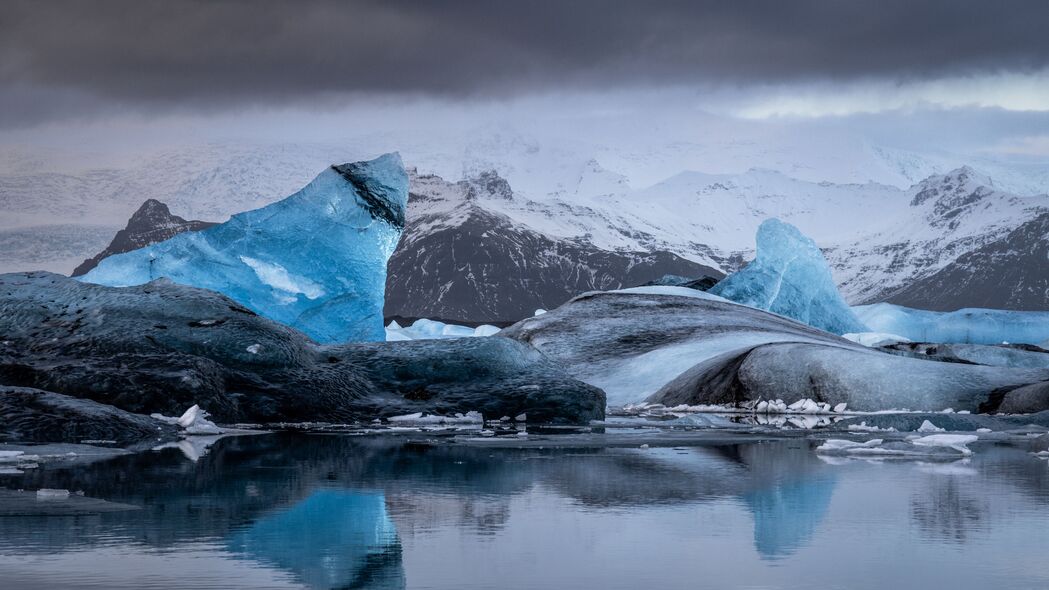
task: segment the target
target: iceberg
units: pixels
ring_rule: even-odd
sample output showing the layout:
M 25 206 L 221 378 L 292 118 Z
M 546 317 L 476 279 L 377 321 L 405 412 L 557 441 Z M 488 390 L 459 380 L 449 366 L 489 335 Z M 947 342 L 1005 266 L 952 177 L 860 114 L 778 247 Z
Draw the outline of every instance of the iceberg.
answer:
M 776 314 L 731 302 L 710 293 L 682 287 L 650 286 L 611 291 L 586 293 L 547 313 L 523 320 L 501 331 L 499 335 L 530 344 L 566 368 L 574 377 L 606 391 L 610 405 L 619 406 L 640 402 L 701 361 L 734 351 L 742 352 L 756 346 L 773 342 L 808 342 L 869 352 L 866 348 L 829 333 Z
M 319 343 L 385 340 L 383 313 L 387 262 L 399 240 L 405 221 L 409 180 L 398 154 L 387 154 L 371 161 L 331 166 L 296 194 L 265 207 L 235 215 L 229 221 L 200 231 L 179 234 L 167 240 L 136 250 L 106 258 L 79 280 L 97 284 L 122 287 L 145 284 L 162 277 L 181 284 L 218 291 L 260 315 L 298 329 Z
M 669 382 L 645 401 L 671 407 L 679 405 L 746 404 L 755 407 L 763 400 L 781 399 L 788 404 L 808 398 L 833 406 L 844 402 L 851 411 L 872 412 L 899 409 L 937 411 L 949 408 L 972 412 L 994 410 L 992 404 L 1001 402 L 1000 392 L 1049 380 L 1049 369 L 1004 367 L 926 360 L 890 354 L 858 346 L 853 348 L 810 342 L 771 342 L 740 350 L 734 350 L 698 363 Z M 1032 395 L 1026 405 L 1036 411 L 1049 409 L 1048 400 Z
M 605 394 L 573 378 L 533 347 L 501 336 L 319 345 L 298 331 L 258 315 L 221 294 L 164 280 L 123 288 L 101 286 L 50 273 L 0 273 L 0 381 L 17 378 L 22 388 L 0 387 L 0 437 L 47 436 L 45 440 L 126 439 L 137 433 L 173 435 L 180 415 L 187 430 L 211 430 L 205 411 L 219 424 L 294 422 L 352 423 L 420 412 L 448 416 L 476 411 L 489 419 L 525 414 L 536 422 L 584 424 L 605 417 Z M 174 418 L 153 420 L 151 413 Z
M 858 318 L 872 330 L 899 335 L 916 342 L 983 344 L 1022 343 L 1038 345 L 1049 338 L 1049 312 L 1037 311 L 1018 311 L 975 308 L 968 308 L 950 312 L 937 312 L 910 308 L 887 303 L 878 303 L 852 307 Z
M 779 314 L 836 334 L 871 332 L 848 306 L 838 291 L 826 261 L 817 245 L 793 226 L 772 217 L 761 224 L 757 233 L 757 253 L 755 259 L 744 268 L 730 275 L 712 287 L 709 292 L 735 302 Z M 899 333 L 888 329 L 877 329 L 882 332 Z

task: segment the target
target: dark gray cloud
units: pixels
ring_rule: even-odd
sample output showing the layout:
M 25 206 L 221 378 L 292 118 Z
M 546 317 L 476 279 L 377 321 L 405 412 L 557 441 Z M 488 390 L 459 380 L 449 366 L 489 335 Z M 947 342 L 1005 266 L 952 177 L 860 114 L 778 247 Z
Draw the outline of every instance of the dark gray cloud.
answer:
M 644 87 L 650 85 L 705 84 L 724 85 L 869 78 L 909 79 L 986 72 L 1035 70 L 1049 65 L 1049 4 L 1044 0 L 1015 0 L 1007 3 L 961 0 L 881 0 L 868 2 L 841 0 L 656 1 L 572 0 L 351 1 L 183 0 L 5 0 L 0 12 L 0 110 L 27 120 L 90 109 L 182 106 L 193 109 L 322 99 L 354 93 L 442 96 L 510 96 L 534 91 Z

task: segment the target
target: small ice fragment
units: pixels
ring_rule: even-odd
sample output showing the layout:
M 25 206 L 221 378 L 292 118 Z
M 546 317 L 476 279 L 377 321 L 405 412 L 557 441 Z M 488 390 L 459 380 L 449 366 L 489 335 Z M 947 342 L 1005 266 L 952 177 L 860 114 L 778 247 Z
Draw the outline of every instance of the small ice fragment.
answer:
M 486 324 L 478 326 L 474 330 L 474 337 L 484 337 L 491 336 L 499 332 L 501 328 L 491 325 Z
M 992 429 L 986 428 L 979 428 L 975 431 L 978 433 L 988 433 L 992 432 Z
M 261 345 L 259 344 L 255 344 L 248 346 L 246 349 L 247 352 L 253 354 L 257 354 L 259 353 L 261 349 Z
M 843 413 L 846 411 L 847 407 L 847 403 L 840 403 L 836 405 L 835 405 L 833 409 L 834 414 L 835 413 Z
M 641 447 L 639 448 L 644 449 L 650 449 L 649 444 L 646 443 L 639 446 Z
M 913 445 L 923 446 L 952 448 L 967 456 L 973 453 L 966 445 L 977 441 L 978 437 L 974 435 L 940 434 L 934 434 L 910 441 Z
M 70 492 L 65 489 L 53 489 L 43 488 L 37 490 L 36 494 L 37 500 L 51 500 L 66 499 L 70 496 Z
M 539 316 L 544 314 L 548 311 L 544 309 L 539 308 L 541 309 L 536 309 L 533 315 L 535 318 L 535 316 Z
M 177 424 L 184 429 L 189 434 L 218 434 L 223 431 L 215 424 L 206 418 L 210 415 L 196 404 L 191 407 L 178 419 Z
M 527 421 L 527 417 L 526 413 L 524 413 L 517 415 L 514 419 L 515 421 L 520 422 L 525 422 Z
M 917 432 L 928 433 L 942 432 L 946 432 L 945 428 L 941 428 L 936 426 L 928 420 L 924 420 L 917 430 Z
M 816 453 L 852 453 L 866 449 L 873 449 L 878 447 L 883 443 L 883 439 L 873 439 L 863 442 L 859 442 L 841 439 L 828 439 L 821 446 L 816 449 Z

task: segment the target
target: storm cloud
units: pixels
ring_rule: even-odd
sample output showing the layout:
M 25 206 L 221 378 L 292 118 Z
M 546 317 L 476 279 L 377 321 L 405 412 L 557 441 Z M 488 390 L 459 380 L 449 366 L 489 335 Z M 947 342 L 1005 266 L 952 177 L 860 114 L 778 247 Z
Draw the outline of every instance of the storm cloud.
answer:
M 134 0 L 68 1 L 6 0 L 0 12 L 0 106 L 8 118 L 34 120 L 109 104 L 137 107 L 223 108 L 242 105 L 318 101 L 355 94 L 442 97 L 505 97 L 537 92 L 691 85 L 736 85 L 876 79 L 905 81 L 1006 72 L 1037 72 L 1049 66 L 1049 4 L 1042 0 L 1019 0 L 1007 3 L 957 0 L 851 2 L 838 0 L 658 1 L 567 0 L 544 2 L 486 0 L 418 1 L 272 1 Z

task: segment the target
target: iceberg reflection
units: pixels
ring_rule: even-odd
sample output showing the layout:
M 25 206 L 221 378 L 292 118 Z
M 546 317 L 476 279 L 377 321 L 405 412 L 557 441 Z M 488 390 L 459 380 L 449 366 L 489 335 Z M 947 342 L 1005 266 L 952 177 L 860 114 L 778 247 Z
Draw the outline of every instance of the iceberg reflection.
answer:
M 231 534 L 227 541 L 227 547 L 232 553 L 287 571 L 309 588 L 404 588 L 405 579 L 401 556 L 401 547 L 394 524 L 387 513 L 384 494 L 330 489 L 319 489 L 302 501 L 287 509 L 261 518 L 250 525 Z

